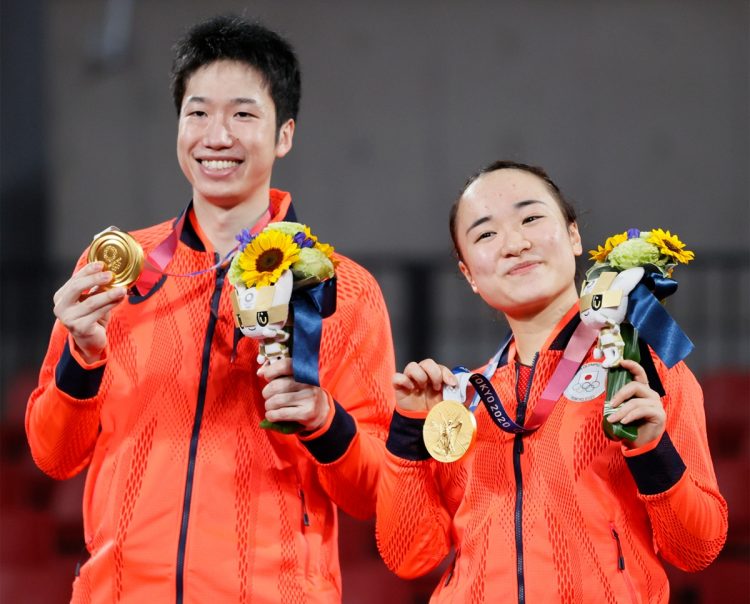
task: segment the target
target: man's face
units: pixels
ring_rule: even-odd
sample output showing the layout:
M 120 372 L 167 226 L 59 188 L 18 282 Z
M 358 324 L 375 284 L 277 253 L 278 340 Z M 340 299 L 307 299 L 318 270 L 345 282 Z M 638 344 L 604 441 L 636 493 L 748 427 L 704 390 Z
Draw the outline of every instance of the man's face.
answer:
M 187 82 L 180 113 L 177 141 L 177 153 L 180 167 L 193 188 L 193 196 L 196 203 L 209 203 L 223 207 L 231 207 L 258 199 L 259 204 L 266 203 L 273 164 L 277 157 L 283 157 L 291 148 L 295 122 L 291 119 L 281 126 L 277 139 L 275 106 L 262 78 L 254 68 L 240 62 L 220 60 L 198 69 Z

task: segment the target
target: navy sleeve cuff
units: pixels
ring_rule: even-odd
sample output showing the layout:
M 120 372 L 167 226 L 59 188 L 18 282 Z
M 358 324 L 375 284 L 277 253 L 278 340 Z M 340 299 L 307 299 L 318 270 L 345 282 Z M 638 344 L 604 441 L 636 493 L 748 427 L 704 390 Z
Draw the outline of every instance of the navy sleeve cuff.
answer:
M 353 418 L 338 402 L 334 401 L 335 412 L 331 424 L 328 430 L 317 438 L 300 441 L 319 463 L 326 464 L 334 462 L 343 456 L 356 434 L 356 424 Z
M 625 458 L 626 462 L 640 493 L 644 495 L 654 495 L 665 492 L 677 483 L 682 476 L 686 468 L 684 463 L 668 435 L 665 431 L 657 446 L 653 449 L 643 454 Z
M 424 419 L 409 418 L 394 411 L 386 444 L 386 449 L 394 455 L 400 458 L 412 461 L 420 461 L 430 459 L 430 455 L 425 446 L 422 434 L 424 423 Z
M 105 366 L 103 365 L 94 369 L 86 369 L 80 365 L 70 352 L 69 343 L 66 341 L 62 354 L 55 371 L 55 379 L 57 388 L 72 398 L 81 400 L 91 398 L 97 395 L 103 377 Z

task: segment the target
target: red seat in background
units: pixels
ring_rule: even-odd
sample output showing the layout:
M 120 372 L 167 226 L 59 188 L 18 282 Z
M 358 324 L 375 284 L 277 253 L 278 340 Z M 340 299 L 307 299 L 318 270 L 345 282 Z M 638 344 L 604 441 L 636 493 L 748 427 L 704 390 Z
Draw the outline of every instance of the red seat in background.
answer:
M 750 372 L 743 370 L 721 369 L 706 374 L 699 379 L 704 392 L 706 420 L 709 444 L 720 490 L 728 504 L 729 524 L 727 542 L 721 554 L 706 570 L 696 573 L 684 573 L 666 565 L 672 588 L 671 602 L 675 604 L 722 604 L 727 602 L 734 604 L 750 602 Z

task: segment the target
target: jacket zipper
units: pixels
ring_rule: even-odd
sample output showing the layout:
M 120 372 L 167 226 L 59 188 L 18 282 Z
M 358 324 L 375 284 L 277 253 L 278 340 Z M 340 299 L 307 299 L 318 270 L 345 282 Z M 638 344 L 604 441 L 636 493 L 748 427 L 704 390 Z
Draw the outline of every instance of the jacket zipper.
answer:
M 625 561 L 619 535 L 615 527 L 614 523 L 610 522 L 610 527 L 611 533 L 616 545 L 617 561 L 617 570 L 622 573 L 624 581 L 630 597 L 631 601 L 635 604 L 638 602 L 636 592 L 629 575 L 625 568 Z
M 517 580 L 517 594 L 519 604 L 525 604 L 525 587 L 522 522 L 523 518 L 523 480 L 521 468 L 521 456 L 524 451 L 523 434 L 516 434 L 513 447 L 513 458 L 514 474 L 516 485 L 516 500 L 514 514 Z M 538 358 L 538 353 L 534 355 L 526 391 L 521 399 L 518 392 L 519 368 L 516 364 L 516 394 L 518 405 L 516 423 L 523 424 L 534 374 Z
M 190 443 L 185 488 L 183 499 L 183 508 L 178 545 L 176 567 L 176 604 L 183 604 L 184 594 L 184 569 L 186 544 L 194 477 L 196 458 L 208 382 L 211 347 L 219 314 L 219 305 L 227 268 L 221 267 L 216 270 L 216 279 L 210 305 L 210 313 L 203 346 L 200 377 L 196 409 Z M 220 260 L 219 256 L 215 255 L 216 263 Z

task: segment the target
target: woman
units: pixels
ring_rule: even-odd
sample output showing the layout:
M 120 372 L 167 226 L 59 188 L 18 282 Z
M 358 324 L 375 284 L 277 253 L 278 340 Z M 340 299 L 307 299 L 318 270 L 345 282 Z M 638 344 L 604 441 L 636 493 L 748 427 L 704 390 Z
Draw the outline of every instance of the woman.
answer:
M 593 379 L 585 391 L 574 393 L 571 386 L 598 368 L 591 346 L 584 346 L 576 376 L 562 384 L 545 419 L 539 402 L 551 381 L 580 321 L 574 259 L 583 252 L 574 210 L 542 169 L 517 163 L 495 162 L 470 179 L 451 212 L 450 226 L 460 269 L 473 291 L 506 316 L 513 338 L 498 354 L 496 370 L 484 368 L 505 410 L 518 426 L 533 422 L 537 429 L 514 434 L 511 421 L 495 422 L 484 405 L 476 406 L 477 437 L 472 450 L 458 461 L 444 464 L 430 457 L 421 437 L 427 412 L 442 399 L 443 388 L 457 385 L 457 378 L 446 368 L 431 360 L 410 364 L 394 378 L 398 404 L 390 429 L 387 460 L 379 486 L 377 509 L 378 546 L 387 565 L 401 577 L 412 578 L 433 570 L 453 549 L 456 553 L 432 597 L 432 602 L 669 602 L 669 587 L 661 559 L 690 572 L 706 567 L 717 555 L 726 539 L 727 507 L 718 490 L 706 439 L 701 390 L 693 375 L 681 361 L 670 370 L 647 348 L 640 363 L 622 361 L 635 378 L 615 395 L 610 421 L 639 425 L 636 441 L 608 441 L 601 427 L 604 387 Z

